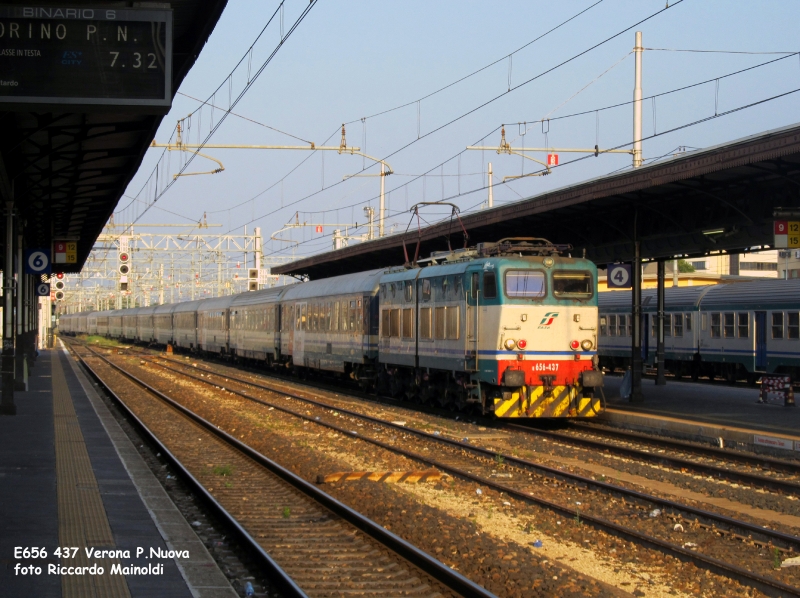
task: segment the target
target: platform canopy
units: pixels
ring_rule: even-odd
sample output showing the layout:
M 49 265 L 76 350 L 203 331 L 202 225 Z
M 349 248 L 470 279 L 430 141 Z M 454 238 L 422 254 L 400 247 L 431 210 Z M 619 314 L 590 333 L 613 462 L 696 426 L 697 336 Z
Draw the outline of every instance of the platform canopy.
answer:
M 35 8 L 28 2 L 8 0 L 1 7 L 0 23 L 8 37 L 15 22 L 20 34 L 16 57 L 22 65 L 13 76 L 4 71 L 3 80 L 24 80 L 25 69 L 35 73 L 38 46 L 72 38 L 75 42 L 59 52 L 74 74 L 62 76 L 41 67 L 38 87 L 31 82 L 31 94 L 20 94 L 12 103 L 6 95 L 0 99 L 0 196 L 3 213 L 10 201 L 24 225 L 24 243 L 26 248 L 49 248 L 54 240 L 77 241 L 77 262 L 58 266 L 65 272 L 79 272 L 98 236 L 138 168 L 176 92 L 205 45 L 228 0 L 176 0 L 166 3 L 144 3 L 101 0 L 90 3 L 55 3 Z M 97 92 L 94 79 L 81 70 L 93 56 L 86 40 L 97 39 L 107 31 L 115 44 L 94 53 L 106 58 L 98 72 L 104 91 Z M 52 94 L 81 96 L 81 86 L 86 92 L 84 101 L 42 103 L 30 96 Z M 110 11 L 127 15 L 128 28 L 103 20 Z M 139 64 L 141 77 L 134 81 L 116 74 Z M 136 23 L 136 11 L 163 15 L 145 23 Z M 98 101 L 97 94 L 104 93 L 113 102 Z M 140 96 L 136 102 L 120 99 L 131 94 Z M 164 31 L 171 21 L 171 37 Z M 74 36 L 73 29 L 79 29 L 81 37 Z M 67 10 L 93 12 L 71 13 Z M 36 14 L 22 11 L 45 11 Z
M 555 243 L 574 245 L 573 255 L 586 251 L 587 256 L 598 264 L 632 260 L 635 238 L 641 242 L 641 257 L 648 259 L 701 256 L 720 251 L 740 253 L 755 247 L 772 246 L 775 211 L 800 212 L 800 125 L 793 125 L 701 150 L 690 152 L 632 170 L 599 177 L 463 217 L 470 245 L 510 237 L 544 237 Z M 412 257 L 419 233 L 415 230 L 313 256 L 274 268 L 273 274 L 307 275 L 312 279 L 404 263 L 403 238 Z M 447 222 L 421 229 L 420 258 L 447 248 L 448 235 L 454 248 L 464 244 L 459 224 Z

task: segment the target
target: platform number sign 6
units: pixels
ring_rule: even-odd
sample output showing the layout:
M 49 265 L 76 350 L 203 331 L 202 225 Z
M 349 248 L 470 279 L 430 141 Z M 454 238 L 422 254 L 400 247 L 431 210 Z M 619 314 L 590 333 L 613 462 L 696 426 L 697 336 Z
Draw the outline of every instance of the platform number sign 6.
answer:
M 610 288 L 631 288 L 631 268 L 630 264 L 609 264 L 607 268 L 607 286 Z
M 30 249 L 25 251 L 25 272 L 29 274 L 49 274 L 51 270 L 51 263 L 49 255 L 49 252 L 42 249 Z

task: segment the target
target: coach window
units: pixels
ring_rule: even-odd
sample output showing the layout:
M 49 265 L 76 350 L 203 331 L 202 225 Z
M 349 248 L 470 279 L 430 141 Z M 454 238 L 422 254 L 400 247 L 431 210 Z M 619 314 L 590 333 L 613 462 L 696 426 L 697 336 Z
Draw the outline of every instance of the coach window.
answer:
M 693 314 L 689 313 L 685 315 L 684 320 L 685 324 L 685 328 L 687 332 L 691 332 L 692 328 L 692 315 Z
M 605 316 L 601 316 L 600 319 L 600 335 L 603 336 L 607 336 L 607 317 Z
M 413 299 L 413 285 L 411 281 L 406 281 L 404 284 L 404 296 L 406 302 L 411 302 Z
M 505 293 L 510 298 L 525 298 L 536 299 L 544 297 L 546 293 L 544 272 L 527 270 L 510 270 L 505 273 Z
M 668 314 L 664 313 L 664 333 L 665 337 L 672 337 L 672 314 Z
M 796 312 L 786 312 L 786 338 L 788 339 L 797 340 L 800 336 L 800 313 Z
M 675 337 L 683 337 L 684 318 L 683 314 L 677 313 L 679 314 L 673 314 L 673 332 Z
M 711 323 L 710 332 L 712 338 L 721 338 L 721 313 L 711 313 Z
M 350 301 L 349 318 L 349 329 L 354 332 L 356 331 L 356 301 L 352 300 L 354 301 Z
M 748 338 L 749 334 L 749 313 L 746 312 L 742 313 L 737 313 L 737 332 L 739 338 Z
M 335 301 L 333 307 L 333 330 L 337 332 L 339 328 L 340 312 L 340 305 L 338 301 Z
M 781 339 L 784 337 L 783 332 L 783 312 L 772 312 L 772 339 Z
M 587 299 L 593 297 L 593 282 L 591 274 L 587 272 L 571 271 L 555 271 L 553 274 L 553 295 L 557 298 L 564 298 Z
M 724 313 L 724 338 L 735 338 L 735 313 Z
M 484 297 L 488 299 L 489 298 L 496 298 L 497 294 L 497 287 L 496 274 L 493 272 L 484 272 Z
M 300 324 L 301 330 L 307 330 L 307 304 L 302 304 L 300 308 Z
M 608 335 L 613 337 L 617 335 L 617 316 L 613 314 L 608 316 Z
M 800 336 L 800 313 L 796 312 L 787 312 L 787 339 L 797 340 Z

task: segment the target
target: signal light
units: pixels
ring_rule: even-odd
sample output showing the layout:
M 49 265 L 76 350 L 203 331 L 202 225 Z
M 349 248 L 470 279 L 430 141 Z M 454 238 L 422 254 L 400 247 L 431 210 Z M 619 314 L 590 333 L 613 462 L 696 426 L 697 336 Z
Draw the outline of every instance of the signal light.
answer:
M 255 291 L 259 290 L 258 288 L 259 284 L 257 280 L 249 280 L 248 283 L 248 291 Z
M 59 301 L 63 300 L 65 296 L 64 292 L 62 291 L 56 291 L 55 294 L 55 299 Z
M 54 285 L 56 290 L 64 290 L 65 286 L 65 284 L 63 281 L 59 280 L 57 280 Z
M 118 270 L 119 270 L 120 274 L 125 275 L 127 275 L 130 271 L 130 266 L 124 263 L 119 266 Z
M 572 340 L 570 343 L 570 348 L 574 351 L 575 351 L 579 350 L 580 346 L 580 344 L 578 340 Z
M 56 278 L 60 280 L 64 278 L 64 274 L 63 272 L 59 272 L 55 274 Z
M 119 253 L 119 261 L 125 263 L 129 261 L 130 257 L 128 253 L 126 252 L 123 252 Z

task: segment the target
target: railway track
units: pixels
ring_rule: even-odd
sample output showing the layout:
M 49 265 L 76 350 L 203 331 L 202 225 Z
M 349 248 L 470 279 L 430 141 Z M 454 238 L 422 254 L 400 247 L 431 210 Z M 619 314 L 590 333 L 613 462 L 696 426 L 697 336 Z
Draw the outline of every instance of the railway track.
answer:
M 800 591 L 791 584 L 717 557 L 737 551 L 731 560 L 748 563 L 748 545 L 780 546 L 796 553 L 800 547 L 800 538 L 795 536 L 686 505 L 546 466 L 524 459 L 474 446 L 464 442 L 413 429 L 309 397 L 276 384 L 265 384 L 226 373 L 212 372 L 206 366 L 200 372 L 184 363 L 148 358 L 148 362 L 197 382 L 216 387 L 245 399 L 328 428 L 344 435 L 355 436 L 376 446 L 437 468 L 461 479 L 469 480 L 527 502 L 531 502 L 565 517 L 576 518 L 603 531 L 683 560 L 758 589 L 769 595 L 800 596 Z M 620 525 L 616 520 L 640 523 L 645 513 L 655 505 L 671 516 L 670 520 L 696 526 L 704 541 L 695 543 L 704 546 L 712 539 L 721 535 L 726 545 L 724 549 L 717 547 L 702 553 L 691 547 L 673 542 L 667 530 L 662 529 L 660 534 L 647 533 L 645 525 Z M 624 497 L 622 503 L 611 518 L 576 506 L 576 501 L 559 503 L 543 496 L 541 483 L 555 490 L 564 485 L 581 488 L 589 488 L 606 496 Z M 351 430 L 327 419 L 323 413 L 335 409 L 339 414 L 395 430 L 405 436 L 402 447 Z M 256 394 L 262 391 L 285 398 L 291 398 L 324 410 L 322 415 L 311 415 L 289 408 L 275 399 L 267 400 Z M 536 479 L 499 481 L 492 478 L 492 472 L 500 463 L 504 469 L 536 474 Z M 432 443 L 446 448 L 444 454 L 434 457 L 422 453 Z M 257 391 L 237 389 L 237 385 Z M 584 503 L 597 502 L 598 496 Z
M 254 450 L 110 360 L 86 348 L 78 351 L 73 344 L 73 352 L 88 371 L 156 444 L 215 513 L 230 525 L 270 572 L 274 583 L 288 596 L 328 596 L 350 594 L 369 596 L 494 596 L 448 567 Z
M 572 429 L 568 432 L 533 428 L 528 425 L 495 420 L 482 421 L 485 425 L 519 431 L 602 453 L 616 455 L 671 468 L 677 471 L 690 472 L 756 488 L 760 488 L 786 495 L 800 496 L 800 462 L 790 461 L 661 437 L 603 427 L 593 423 L 568 422 Z M 352 389 L 347 389 L 348 394 L 371 400 L 377 399 L 374 395 L 367 395 Z M 376 397 L 394 404 L 406 404 L 390 397 Z M 410 404 L 411 409 L 421 410 L 425 408 L 417 404 Z M 321 385 L 321 390 L 331 390 L 325 385 Z M 643 444 L 649 447 L 643 449 L 636 446 Z M 439 410 L 433 409 L 430 413 L 439 414 Z M 735 469 L 736 465 L 747 469 Z M 134 347 L 140 351 L 145 351 L 140 347 Z M 595 436 L 602 436 L 602 441 Z

